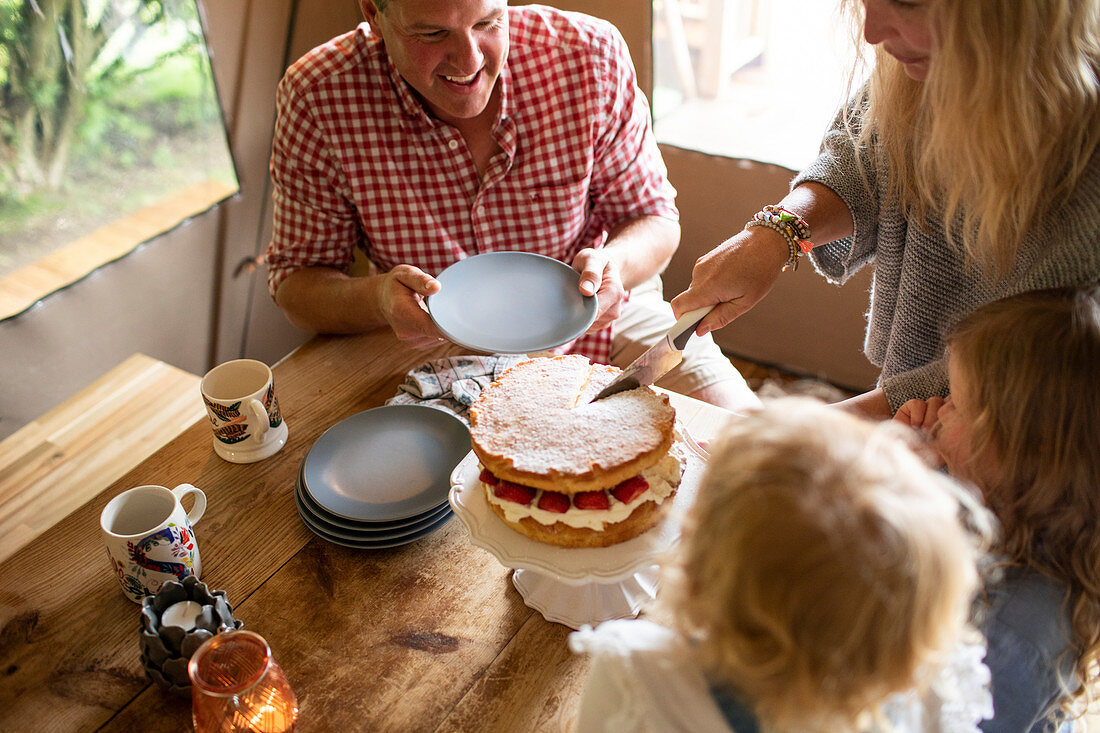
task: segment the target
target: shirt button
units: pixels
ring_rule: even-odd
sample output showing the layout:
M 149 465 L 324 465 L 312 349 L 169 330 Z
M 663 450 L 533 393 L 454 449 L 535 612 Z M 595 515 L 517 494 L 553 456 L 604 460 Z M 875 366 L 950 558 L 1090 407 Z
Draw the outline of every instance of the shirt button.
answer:
M 477 213 L 482 214 L 486 213 L 485 212 L 485 206 L 481 204 L 480 204 L 476 206 Z
M 448 147 L 452 150 L 453 150 L 457 149 L 459 144 L 456 140 L 450 140 L 448 143 Z

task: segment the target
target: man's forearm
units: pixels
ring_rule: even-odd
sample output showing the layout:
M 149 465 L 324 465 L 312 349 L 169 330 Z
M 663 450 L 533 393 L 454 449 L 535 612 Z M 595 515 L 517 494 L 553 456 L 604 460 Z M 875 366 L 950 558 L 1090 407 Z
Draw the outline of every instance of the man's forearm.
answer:
M 382 312 L 380 297 L 380 276 L 352 277 L 336 269 L 324 267 L 310 267 L 293 272 L 279 285 L 275 298 L 276 302 L 295 326 L 307 330 L 322 333 L 357 333 L 388 324 Z
M 609 257 L 614 260 L 625 288 L 629 291 L 665 269 L 678 247 L 680 236 L 680 226 L 676 221 L 658 216 L 645 216 L 618 223 L 610 232 L 605 248 Z

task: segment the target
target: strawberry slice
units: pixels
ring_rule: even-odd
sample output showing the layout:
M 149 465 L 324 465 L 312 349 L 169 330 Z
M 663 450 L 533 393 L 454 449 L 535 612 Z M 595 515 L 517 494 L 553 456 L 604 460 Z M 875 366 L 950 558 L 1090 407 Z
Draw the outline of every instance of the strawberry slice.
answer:
M 480 481 L 488 485 L 493 486 L 497 485 L 499 479 L 487 469 L 482 469 L 479 475 Z
M 642 476 L 638 475 L 624 481 L 614 487 L 610 490 L 612 495 L 619 501 L 625 504 L 631 501 L 649 488 L 649 484 Z
M 564 513 L 568 511 L 571 505 L 569 496 L 558 492 L 544 490 L 537 504 L 537 508 L 547 511 L 557 513 Z
M 603 491 L 591 491 L 574 494 L 573 503 L 578 509 L 593 510 L 606 510 L 610 508 L 610 502 L 607 494 Z
M 502 500 L 511 501 L 525 506 L 530 504 L 537 491 L 533 488 L 498 479 L 498 481 L 494 488 L 494 495 Z

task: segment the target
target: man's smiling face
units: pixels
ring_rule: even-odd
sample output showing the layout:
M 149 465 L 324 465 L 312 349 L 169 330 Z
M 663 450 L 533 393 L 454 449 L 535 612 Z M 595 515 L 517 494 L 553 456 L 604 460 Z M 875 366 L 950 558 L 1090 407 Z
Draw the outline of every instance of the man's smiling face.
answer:
M 377 11 L 370 0 L 361 0 L 362 9 L 373 33 L 382 38 L 389 56 L 398 71 L 437 118 L 449 123 L 475 118 L 487 109 L 508 52 L 508 16 L 506 0 L 389 0 L 382 12 Z

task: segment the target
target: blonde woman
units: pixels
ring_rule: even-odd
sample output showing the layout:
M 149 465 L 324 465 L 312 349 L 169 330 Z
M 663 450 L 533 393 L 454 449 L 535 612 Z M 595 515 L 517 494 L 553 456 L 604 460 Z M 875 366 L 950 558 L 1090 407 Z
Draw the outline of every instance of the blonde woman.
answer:
M 684 528 L 680 549 L 661 587 L 661 616 L 672 618 L 670 629 L 647 621 L 614 621 L 571 635 L 571 647 L 595 656 L 576 719 L 578 731 L 673 731 L 750 733 L 754 731 L 977 731 L 977 721 L 992 714 L 980 635 L 965 624 L 979 581 L 979 547 L 958 518 L 967 516 L 988 532 L 987 514 L 949 478 L 926 466 L 911 450 L 902 430 L 891 423 L 872 423 L 806 398 L 785 398 L 731 424 L 715 446 Z
M 913 401 L 904 405 L 895 418 L 927 431 L 950 472 L 977 485 L 1002 526 L 1002 537 L 996 548 L 1003 558 L 1003 576 L 987 583 L 987 606 L 982 624 L 990 645 L 986 661 L 992 673 L 995 717 L 984 726 L 989 732 L 1040 731 L 1081 709 L 1096 696 L 1100 655 L 1100 387 L 1096 373 L 1100 362 L 1100 287 L 1029 292 L 983 306 L 965 319 L 948 339 L 951 395 L 948 400 Z
M 841 283 L 863 266 L 874 263 L 875 273 L 865 345 L 866 354 L 881 370 L 878 387 L 847 406 L 886 418 L 908 399 L 947 394 L 943 338 L 959 320 L 981 304 L 1019 292 L 1093 282 L 1100 278 L 1100 0 L 843 0 L 861 22 L 864 39 L 875 47 L 875 64 L 867 85 L 848 102 L 824 140 L 820 158 L 794 178 L 790 194 L 696 263 L 690 288 L 672 301 L 676 315 L 706 305 L 719 304 L 698 329 L 700 334 L 720 328 L 751 308 L 767 293 L 785 265 L 796 265 L 804 252 L 825 277 Z M 797 110 L 797 84 L 786 92 Z

